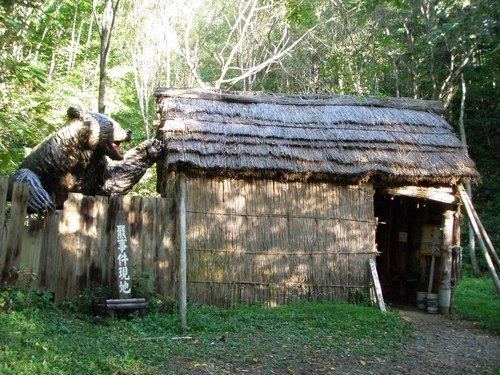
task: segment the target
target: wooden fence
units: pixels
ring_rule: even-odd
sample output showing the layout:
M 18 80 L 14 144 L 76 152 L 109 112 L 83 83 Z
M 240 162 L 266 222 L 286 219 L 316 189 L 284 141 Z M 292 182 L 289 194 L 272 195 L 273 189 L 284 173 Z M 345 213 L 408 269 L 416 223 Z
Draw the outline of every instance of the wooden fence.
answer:
M 98 285 L 111 286 L 114 281 L 114 269 L 113 246 L 115 225 L 118 212 L 123 209 L 130 227 L 132 268 L 134 276 L 151 279 L 151 287 L 164 294 L 175 295 L 175 251 L 172 244 L 172 234 L 171 205 L 169 200 L 161 198 L 133 196 L 117 197 L 91 197 L 72 193 L 62 209 L 50 214 L 43 219 L 27 216 L 28 185 L 14 185 L 11 203 L 6 202 L 7 188 L 7 178 L 0 176 L 0 280 L 8 284 L 53 291 L 57 300 L 64 299 L 84 289 Z
M 187 299 L 192 302 L 229 306 L 236 302 L 281 304 L 297 298 L 346 300 L 359 290 L 367 291 L 370 285 L 366 260 L 375 258 L 375 219 L 373 215 L 373 187 L 369 185 L 338 186 L 324 183 L 292 183 L 271 181 L 198 178 L 188 177 L 186 183 L 187 230 L 185 240 L 187 247 Z M 61 209 L 42 219 L 26 216 L 28 186 L 15 184 L 11 202 L 6 202 L 7 178 L 0 178 L 0 282 L 51 291 L 57 300 L 62 300 L 84 289 L 98 285 L 110 286 L 114 284 L 115 266 L 113 253 L 117 218 L 122 210 L 130 227 L 131 261 L 134 279 L 149 277 L 149 287 L 164 295 L 176 298 L 178 279 L 178 177 L 173 173 L 164 185 L 164 198 L 132 196 L 118 197 L 91 197 L 72 193 Z

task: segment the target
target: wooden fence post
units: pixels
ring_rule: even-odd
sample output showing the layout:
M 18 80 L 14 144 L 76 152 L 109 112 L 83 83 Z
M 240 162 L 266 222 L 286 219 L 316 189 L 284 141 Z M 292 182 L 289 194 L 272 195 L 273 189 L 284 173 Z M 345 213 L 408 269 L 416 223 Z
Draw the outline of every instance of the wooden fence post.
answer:
M 12 196 L 11 215 L 9 221 L 6 241 L 5 260 L 1 274 L 2 281 L 11 284 L 15 283 L 17 281 L 19 274 L 14 274 L 13 272 L 15 267 L 18 267 L 19 259 L 21 254 L 22 244 L 22 239 L 24 231 L 24 223 L 26 219 L 27 211 L 27 204 L 29 193 L 29 188 L 27 184 L 21 184 L 15 183 L 13 186 Z
M 439 306 L 442 314 L 448 315 L 450 310 L 451 292 L 452 253 L 453 237 L 453 222 L 454 220 L 453 211 L 447 209 L 443 216 L 442 240 L 441 245 L 441 265 L 439 293 Z
M 177 241 L 179 249 L 179 302 L 181 325 L 183 329 L 187 329 L 187 257 L 186 252 L 187 250 L 186 237 L 186 179 L 185 174 L 181 173 L 178 180 L 177 199 L 177 216 L 178 232 Z

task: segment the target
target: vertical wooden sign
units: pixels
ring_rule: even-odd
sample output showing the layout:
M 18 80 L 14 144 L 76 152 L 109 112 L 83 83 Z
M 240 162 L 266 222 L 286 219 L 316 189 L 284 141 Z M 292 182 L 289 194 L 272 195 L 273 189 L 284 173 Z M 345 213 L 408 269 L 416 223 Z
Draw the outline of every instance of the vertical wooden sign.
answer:
M 376 267 L 376 263 L 374 259 L 370 259 L 369 258 L 368 263 L 369 270 L 375 291 L 375 294 L 378 306 L 381 311 L 385 312 L 386 310 L 385 304 L 379 279 Z
M 117 214 L 115 233 L 115 264 L 116 276 L 119 298 L 122 299 L 131 297 L 132 280 L 131 273 L 131 262 L 130 239 L 130 232 L 127 220 L 126 219 L 124 211 L 120 210 Z

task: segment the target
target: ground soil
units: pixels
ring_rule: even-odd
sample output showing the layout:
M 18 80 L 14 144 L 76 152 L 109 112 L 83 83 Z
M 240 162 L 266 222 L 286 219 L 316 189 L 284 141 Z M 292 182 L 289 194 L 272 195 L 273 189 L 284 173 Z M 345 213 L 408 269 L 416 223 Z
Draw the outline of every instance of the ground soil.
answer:
M 366 366 L 346 367 L 344 373 L 359 374 L 476 374 L 495 374 L 500 370 L 500 337 L 476 328 L 473 323 L 467 321 L 445 317 L 441 315 L 428 314 L 414 309 L 400 309 L 401 317 L 413 323 L 417 331 L 410 341 L 404 344 L 404 352 L 395 360 L 379 359 L 375 361 L 366 358 Z
M 184 373 L 200 375 L 211 374 L 351 374 L 405 374 L 420 375 L 435 374 L 439 375 L 450 374 L 500 374 L 500 337 L 486 332 L 475 327 L 473 323 L 453 318 L 424 313 L 413 308 L 399 308 L 402 317 L 413 324 L 416 332 L 404 344 L 404 350 L 395 358 L 390 359 L 385 357 L 360 357 L 346 353 L 335 355 L 325 352 L 308 352 L 305 357 L 303 353 L 291 352 L 285 355 L 291 359 L 289 365 L 275 367 L 271 370 L 259 363 L 245 367 L 235 368 L 231 365 L 220 363 L 206 363 L 199 367 L 192 364 L 182 363 L 178 364 L 179 373 Z M 298 363 L 292 359 L 297 356 L 308 358 Z

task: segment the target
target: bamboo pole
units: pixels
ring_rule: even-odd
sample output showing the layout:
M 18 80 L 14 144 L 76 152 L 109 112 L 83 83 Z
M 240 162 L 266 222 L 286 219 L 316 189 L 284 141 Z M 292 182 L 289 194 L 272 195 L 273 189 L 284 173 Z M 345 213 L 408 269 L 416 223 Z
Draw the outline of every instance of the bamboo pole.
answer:
M 491 256 L 494 258 L 497 267 L 500 268 L 500 260 L 490 239 L 473 205 L 469 195 L 468 196 L 468 193 L 463 196 L 467 200 L 470 207 L 471 211 L 478 226 L 481 234 L 483 236 L 483 240 L 485 241 Z
M 187 249 L 186 242 L 186 180 L 185 175 L 181 173 L 178 180 L 178 187 L 177 191 L 178 195 L 177 199 L 178 229 L 178 238 L 177 238 L 179 250 L 179 309 L 181 321 L 181 325 L 183 329 L 187 329 L 187 258 L 186 253 Z
M 470 201 L 467 199 L 465 190 L 464 190 L 463 186 L 459 185 L 458 190 L 465 207 L 470 222 L 477 236 L 478 242 L 486 260 L 487 266 L 496 288 L 498 294 L 500 294 L 500 281 L 496 272 L 490 256 L 488 252 L 487 248 L 482 237 L 477 223 L 472 212 L 470 205 Z

